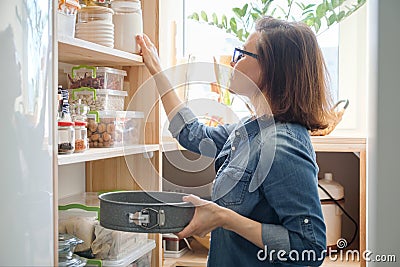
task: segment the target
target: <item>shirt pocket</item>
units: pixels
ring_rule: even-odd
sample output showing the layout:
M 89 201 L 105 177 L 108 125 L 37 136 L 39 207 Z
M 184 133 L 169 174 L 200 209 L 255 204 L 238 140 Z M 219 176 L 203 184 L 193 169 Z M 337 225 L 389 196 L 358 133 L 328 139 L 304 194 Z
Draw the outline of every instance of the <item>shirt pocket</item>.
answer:
M 228 166 L 218 174 L 214 182 L 212 196 L 213 201 L 223 206 L 228 207 L 237 206 L 242 204 L 248 191 L 248 189 L 252 174 L 244 169 L 238 167 Z

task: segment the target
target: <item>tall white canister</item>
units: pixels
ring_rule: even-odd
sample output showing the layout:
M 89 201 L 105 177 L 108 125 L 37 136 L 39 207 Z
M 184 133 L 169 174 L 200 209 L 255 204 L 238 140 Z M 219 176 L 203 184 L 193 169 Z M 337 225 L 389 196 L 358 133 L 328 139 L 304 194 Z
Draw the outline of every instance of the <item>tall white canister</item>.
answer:
M 342 211 L 328 195 L 320 188 L 318 188 L 324 219 L 326 226 L 327 246 L 335 250 L 338 240 L 342 238 Z M 324 178 L 318 181 L 319 185 L 323 187 L 343 208 L 344 205 L 344 190 L 343 186 L 333 180 L 333 176 L 332 173 L 325 173 Z
M 114 48 L 125 51 L 133 53 L 139 53 L 140 49 L 136 42 L 135 35 L 143 33 L 143 25 L 141 4 L 140 0 L 116 0 L 111 2 L 111 7 L 114 12 L 113 18 L 114 30 Z

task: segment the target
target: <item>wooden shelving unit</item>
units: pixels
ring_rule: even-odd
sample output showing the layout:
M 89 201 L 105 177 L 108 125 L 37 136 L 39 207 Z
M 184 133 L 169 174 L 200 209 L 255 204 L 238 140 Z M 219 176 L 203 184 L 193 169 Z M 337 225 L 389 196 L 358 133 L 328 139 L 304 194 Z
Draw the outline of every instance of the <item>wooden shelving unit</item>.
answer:
M 162 156 L 160 151 L 158 94 L 150 92 L 132 101 L 139 88 L 150 76 L 143 63 L 143 58 L 139 55 L 107 47 L 73 37 L 59 36 L 55 35 L 56 40 L 55 45 L 56 49 L 55 58 L 60 63 L 79 65 L 108 66 L 124 70 L 128 73 L 124 80 L 129 86 L 123 89 L 128 91 L 128 96 L 125 100 L 125 109 L 132 108 L 146 113 L 146 120 L 143 124 L 143 144 L 121 147 L 89 149 L 83 153 L 76 153 L 69 155 L 59 155 L 55 164 L 55 173 L 62 172 L 63 175 L 56 174 L 54 183 L 56 190 L 59 183 L 58 179 L 76 168 L 81 168 L 84 161 L 83 182 L 85 192 L 94 192 L 119 189 L 120 190 L 148 190 L 157 191 L 161 190 L 161 162 Z M 144 31 L 153 41 L 158 48 L 159 8 L 159 2 L 155 0 L 142 1 L 142 11 Z M 149 238 L 156 240 L 156 247 L 152 252 L 152 267 L 162 266 L 161 234 L 149 234 Z M 54 224 L 58 225 L 57 212 L 55 208 Z M 58 193 L 56 192 L 54 206 L 58 207 Z M 76 188 L 82 188 L 72 186 L 73 192 L 68 193 L 76 194 Z M 55 252 L 55 265 L 57 265 L 58 252 Z M 56 63 L 55 70 L 61 67 Z M 153 110 L 148 110 L 150 105 Z M 82 174 L 82 170 L 77 173 Z

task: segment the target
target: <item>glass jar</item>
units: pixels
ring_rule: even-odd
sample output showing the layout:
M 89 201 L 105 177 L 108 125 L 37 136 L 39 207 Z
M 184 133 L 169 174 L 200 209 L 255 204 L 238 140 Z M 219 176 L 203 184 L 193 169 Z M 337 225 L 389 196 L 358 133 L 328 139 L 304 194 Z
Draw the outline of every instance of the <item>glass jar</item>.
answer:
M 58 154 L 70 154 L 74 152 L 75 146 L 75 134 L 74 123 L 69 121 L 59 121 L 58 124 Z
M 141 4 L 140 0 L 136 0 L 120 1 L 116 0 L 111 2 L 111 7 L 114 12 L 113 20 L 114 26 L 114 48 L 133 53 L 139 53 L 140 49 L 136 42 L 136 35 L 143 33 L 143 26 Z
M 112 18 L 114 13 L 112 9 L 106 7 L 98 6 L 89 6 L 81 8 L 78 12 L 78 23 L 101 23 L 112 24 Z
M 88 148 L 87 128 L 86 127 L 87 123 L 83 121 L 75 121 L 75 153 L 79 152 L 83 152 L 87 150 Z

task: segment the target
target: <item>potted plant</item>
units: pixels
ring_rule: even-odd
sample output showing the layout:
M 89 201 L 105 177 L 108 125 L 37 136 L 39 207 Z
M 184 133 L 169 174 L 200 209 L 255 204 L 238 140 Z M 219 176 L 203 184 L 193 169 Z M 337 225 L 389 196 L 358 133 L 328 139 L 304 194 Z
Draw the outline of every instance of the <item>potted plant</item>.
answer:
M 353 13 L 365 4 L 366 0 L 356 0 L 352 1 L 340 0 L 318 0 L 313 4 L 306 4 L 311 1 L 299 0 L 287 0 L 286 5 L 282 5 L 283 1 L 269 0 L 256 0 L 245 4 L 241 7 L 236 7 L 232 8 L 235 17 L 228 18 L 225 14 L 218 16 L 216 13 L 208 14 L 205 11 L 195 12 L 188 17 L 199 22 L 204 22 L 221 29 L 236 36 L 240 41 L 244 41 L 248 36 L 252 30 L 256 20 L 263 16 L 271 16 L 277 18 L 294 21 L 302 21 L 308 25 L 318 34 L 324 31 L 333 25 L 340 22 Z

